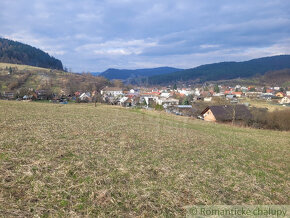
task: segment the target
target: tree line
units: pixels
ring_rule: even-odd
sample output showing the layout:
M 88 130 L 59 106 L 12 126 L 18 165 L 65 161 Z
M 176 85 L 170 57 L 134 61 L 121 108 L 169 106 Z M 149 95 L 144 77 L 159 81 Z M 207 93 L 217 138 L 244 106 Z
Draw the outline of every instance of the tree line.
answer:
M 63 66 L 61 61 L 53 57 L 41 50 L 31 46 L 18 42 L 2 38 L 0 38 L 0 62 L 16 64 L 21 64 L 39 67 L 54 69 L 63 70 Z

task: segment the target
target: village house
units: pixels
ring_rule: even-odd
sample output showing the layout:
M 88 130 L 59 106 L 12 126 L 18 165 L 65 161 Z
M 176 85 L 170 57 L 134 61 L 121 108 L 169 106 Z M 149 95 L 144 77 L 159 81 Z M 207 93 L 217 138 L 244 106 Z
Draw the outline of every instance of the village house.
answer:
M 266 96 L 276 96 L 271 92 L 267 93 L 263 93 L 262 92 L 261 97 Z
M 284 97 L 284 93 L 283 92 L 279 92 L 275 94 L 276 97 L 283 98 Z
M 139 91 L 132 89 L 128 92 L 124 91 L 123 90 L 123 95 L 127 97 L 132 98 L 139 97 L 140 95 Z M 122 96 L 121 94 L 120 96 Z
M 27 95 L 29 94 L 25 95 L 21 98 L 23 99 L 21 100 L 28 101 L 33 99 L 34 96 L 35 98 L 35 96 L 31 94 L 32 95 Z
M 158 98 L 156 102 L 158 105 L 164 105 L 168 106 L 177 105 L 179 104 L 179 100 L 178 99 L 170 98 L 164 98 L 160 97 L 162 98 Z
M 49 93 L 48 92 L 47 90 L 36 90 L 35 92 L 37 96 L 37 99 L 40 100 L 47 100 L 48 98 Z
M 228 94 L 227 96 L 226 94 L 226 99 L 232 100 L 232 99 L 236 98 L 236 96 L 232 94 Z
M 261 96 L 262 94 L 262 92 L 248 91 L 250 92 L 245 93 L 246 97 L 253 98 L 257 98 Z
M 256 91 L 256 90 L 255 86 L 249 86 L 248 89 L 248 91 L 252 92 L 255 91 Z
M 206 102 L 211 102 L 212 101 L 212 97 L 205 97 L 204 100 Z
M 77 97 L 78 97 L 82 94 L 80 93 L 82 92 L 78 91 L 73 94 Z
M 5 92 L 4 91 L 3 96 L 5 99 L 9 99 L 10 100 L 14 98 L 14 93 L 12 92 Z
M 107 104 L 116 105 L 118 104 L 119 100 L 119 98 L 112 96 L 103 96 L 103 101 L 107 103 Z
M 284 97 L 278 102 L 281 104 L 290 104 L 290 97 L 284 96 L 286 97 Z
M 197 88 L 196 87 L 193 94 L 196 96 L 200 96 L 200 90 Z
M 185 94 L 177 92 L 171 92 L 170 95 L 173 96 L 182 98 L 185 97 Z
M 132 106 L 132 102 L 133 102 L 131 98 L 127 97 L 121 97 L 123 98 L 119 99 L 119 104 L 124 107 L 128 107 Z
M 241 89 L 241 85 L 237 85 L 236 84 L 235 89 Z
M 243 96 L 241 95 L 244 93 L 240 92 L 232 92 L 232 94 L 239 98 Z
M 225 92 L 224 90 L 224 95 L 229 95 L 233 92 L 230 90 L 226 90 Z
M 201 115 L 205 121 L 210 121 L 217 122 L 215 121 L 222 122 L 230 122 L 234 120 L 236 121 L 247 120 L 251 118 L 252 116 L 248 108 L 244 105 L 220 105 L 216 106 L 210 106 L 205 109 L 201 114 Z
M 243 87 L 240 88 L 243 93 L 247 92 L 248 90 L 248 88 L 243 86 Z
M 213 95 L 213 91 L 202 91 L 200 94 L 200 96 L 205 98 L 206 97 L 211 97 Z
M 159 96 L 161 93 L 158 91 L 153 91 L 151 92 L 142 92 L 141 95 L 144 96 Z
M 157 96 L 153 96 L 147 95 L 149 96 L 142 96 L 140 99 L 140 103 L 141 103 L 145 102 L 148 107 L 149 105 L 155 103 L 157 101 L 158 97 Z
M 31 99 L 29 95 L 24 95 L 22 99 L 24 100 L 28 100 Z
M 172 95 L 171 94 L 166 92 L 164 92 L 160 94 L 161 97 L 168 98 Z
M 183 89 L 177 91 L 181 94 L 184 94 L 186 96 L 191 95 L 195 93 L 193 90 L 189 89 L 187 89 L 183 88 Z
M 127 100 L 123 102 L 122 106 L 125 107 L 129 107 L 133 106 L 134 102 L 132 98 L 128 98 Z
M 273 93 L 275 91 L 272 89 L 268 89 L 270 88 L 266 89 L 266 93 Z
M 116 87 L 107 87 L 102 90 L 101 91 L 101 95 L 116 96 L 122 95 L 123 93 L 123 92 L 122 88 Z
M 82 93 L 79 97 L 80 99 L 89 98 L 91 97 L 91 94 L 89 92 L 86 92 Z
M 155 92 L 149 92 L 141 93 L 140 96 L 141 96 L 140 99 L 140 103 L 143 103 L 145 100 L 146 105 L 148 106 L 153 103 L 157 103 L 156 102 L 160 96 L 161 93 L 157 91 L 158 92 L 153 91 Z
M 274 98 L 278 98 L 272 93 L 262 93 L 260 97 L 261 98 L 268 101 L 272 100 Z
M 92 100 L 91 95 L 89 92 L 86 92 L 82 93 L 79 97 L 80 101 L 86 102 L 90 102 Z

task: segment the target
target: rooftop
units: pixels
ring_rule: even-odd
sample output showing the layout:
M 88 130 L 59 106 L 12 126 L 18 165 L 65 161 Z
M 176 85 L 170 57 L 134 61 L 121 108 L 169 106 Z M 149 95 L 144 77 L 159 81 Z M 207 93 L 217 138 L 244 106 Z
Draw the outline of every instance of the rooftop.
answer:
M 233 105 L 235 106 L 229 105 L 220 105 L 216 106 L 210 106 L 205 109 L 201 114 L 203 115 L 205 113 L 209 110 L 211 110 L 215 117 L 217 121 L 227 121 L 232 120 L 234 116 L 234 111 L 235 113 L 235 119 L 238 120 L 250 119 L 252 116 L 247 106 L 243 105 Z

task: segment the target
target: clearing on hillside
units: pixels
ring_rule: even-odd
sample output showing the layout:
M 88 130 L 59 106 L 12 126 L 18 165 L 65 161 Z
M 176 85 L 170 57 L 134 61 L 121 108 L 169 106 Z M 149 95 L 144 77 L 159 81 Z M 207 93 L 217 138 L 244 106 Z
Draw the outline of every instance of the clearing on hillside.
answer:
M 8 101 L 0 101 L 0 215 L 5 217 L 12 216 L 26 216 L 39 215 L 52 217 L 59 216 L 75 216 L 96 215 L 104 217 L 119 216 L 133 217 L 138 216 L 185 216 L 184 206 L 206 204 L 266 204 L 289 204 L 289 176 L 290 136 L 289 132 L 251 129 L 199 121 L 184 117 L 177 117 L 163 113 L 129 109 L 105 105 L 79 104 L 64 105 L 16 102 Z

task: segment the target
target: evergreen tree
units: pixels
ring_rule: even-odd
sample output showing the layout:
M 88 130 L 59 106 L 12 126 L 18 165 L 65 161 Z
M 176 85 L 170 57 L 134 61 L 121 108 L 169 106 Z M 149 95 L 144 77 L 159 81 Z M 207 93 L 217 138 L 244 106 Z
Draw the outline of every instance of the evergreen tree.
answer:
M 26 65 L 35 66 L 54 69 L 63 70 L 63 67 L 61 61 L 53 57 L 41 50 L 25 44 L 18 42 L 6 39 L 0 38 L 0 62 L 16 64 L 22 64 Z
M 217 85 L 215 85 L 214 90 L 214 92 L 219 93 L 220 91 L 219 86 Z
M 263 89 L 263 93 L 266 93 L 267 89 L 265 86 Z
M 182 104 L 185 105 L 190 105 L 189 99 L 187 97 L 183 100 Z

